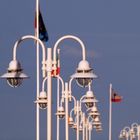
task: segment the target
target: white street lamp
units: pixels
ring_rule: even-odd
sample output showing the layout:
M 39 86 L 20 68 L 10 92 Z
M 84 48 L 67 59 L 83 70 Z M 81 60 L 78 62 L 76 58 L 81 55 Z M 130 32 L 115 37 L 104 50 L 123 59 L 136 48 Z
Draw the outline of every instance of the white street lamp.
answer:
M 29 78 L 28 77 L 28 76 L 22 72 L 22 69 L 20 63 L 16 60 L 12 60 L 9 64 L 8 70 L 7 73 L 6 73 L 0 77 L 2 78 L 6 78 L 7 79 L 7 83 L 12 87 L 17 87 L 21 85 L 23 79 Z
M 89 83 L 89 89 L 86 93 L 86 94 L 81 97 L 80 100 L 80 107 L 81 109 L 81 104 L 84 103 L 86 104 L 84 105 L 88 108 L 92 108 L 94 104 L 95 103 L 99 101 L 97 100 L 96 99 L 92 90 L 91 91 L 91 86 Z
M 80 86 L 84 87 L 88 85 L 90 82 L 91 84 L 92 79 L 97 78 L 97 77 L 93 72 L 89 65 L 88 61 L 86 59 L 86 55 L 85 46 L 83 42 L 77 37 L 72 35 L 66 35 L 64 36 L 59 39 L 58 40 L 55 44 L 54 46 L 53 57 L 54 70 L 56 70 L 57 59 L 56 58 L 56 52 L 57 48 L 62 41 L 66 39 L 72 39 L 78 42 L 80 45 L 82 49 L 82 60 L 79 62 L 78 67 L 75 74 L 72 75 L 71 78 L 75 78 Z
M 71 77 L 76 79 L 78 85 L 82 87 L 84 87 L 89 86 L 87 85 L 93 81 L 91 80 L 98 77 L 93 73 L 93 71 L 89 66 L 89 65 L 88 61 L 84 60 L 83 60 L 79 62 L 78 67 L 75 74 L 74 73 Z
M 121 130 L 119 138 L 121 139 L 126 138 L 128 140 L 130 136 L 130 140 L 135 139 L 137 136 L 138 140 L 140 140 L 140 125 L 136 123 L 134 123 L 130 125 L 132 126 L 130 127 L 125 127 L 123 128 L 125 129 Z
M 90 67 L 88 61 L 86 61 L 86 56 L 85 47 L 83 43 L 78 37 L 71 35 L 66 35 L 57 40 L 57 41 L 54 46 L 53 53 L 53 59 L 52 61 L 51 48 L 48 48 L 47 53 L 47 63 L 46 61 L 47 68 L 46 66 L 48 80 L 47 85 L 48 102 L 47 117 L 47 140 L 51 140 L 52 134 L 52 109 L 51 105 L 52 91 L 52 82 L 51 77 L 52 79 L 51 73 L 53 69 L 54 73 L 54 77 L 56 75 L 57 71 L 57 63 L 56 52 L 58 47 L 60 43 L 66 39 L 71 39 L 78 42 L 80 45 L 82 49 L 82 59 L 79 64 L 79 68 L 78 66 L 76 74 L 72 75 L 71 78 L 74 79 L 74 78 L 79 81 L 79 80 L 83 80 L 85 82 L 80 82 L 80 86 L 82 83 L 82 87 L 84 87 L 88 85 L 91 81 L 93 78 L 97 78 L 97 76 L 92 72 Z M 65 104 L 66 110 L 65 108 L 66 117 L 65 115 L 66 123 L 66 140 L 70 139 L 69 138 L 68 129 L 68 98 L 65 98 Z M 68 97 L 69 97 L 69 92 L 72 90 L 68 88 L 68 83 L 65 83 L 65 96 Z M 71 86 L 71 81 L 70 84 Z
M 99 116 L 100 116 L 100 112 L 99 114 L 97 107 L 96 108 L 96 104 L 90 109 L 89 116 L 90 116 L 94 119 Z
M 137 135 L 138 140 L 140 140 L 140 125 L 136 123 L 133 123 L 131 126 L 131 130 L 133 133 L 134 137 L 136 137 Z
M 126 140 L 130 139 L 129 138 L 129 134 L 126 130 L 122 129 L 124 130 L 121 130 L 119 137 L 121 139 L 126 138 Z
M 64 108 L 65 107 L 62 106 L 58 107 L 56 115 L 58 115 L 60 119 L 63 119 L 65 117 L 65 113 Z
M 88 91 L 85 95 L 81 97 L 80 102 L 78 100 L 75 106 L 74 104 L 74 108 L 71 110 L 70 115 L 69 122 L 70 126 L 76 130 L 77 134 L 77 140 L 79 140 L 79 132 L 83 131 L 83 140 L 85 140 L 86 137 L 86 140 L 89 138 L 90 139 L 91 139 L 91 135 L 92 125 L 93 125 L 94 128 L 96 128 L 96 131 L 100 131 L 102 130 L 101 123 L 99 117 L 100 115 L 97 109 L 96 104 L 98 102 L 95 98 L 95 95 L 94 97 L 92 90 L 91 92 L 91 87 L 89 86 L 90 87 Z M 88 107 L 87 111 L 89 111 L 90 109 L 89 115 L 86 122 L 85 121 L 86 117 L 85 119 L 85 113 L 82 112 L 82 103 L 89 104 Z M 74 124 L 72 116 L 72 112 L 75 112 L 76 116 L 76 121 Z M 88 133 L 89 134 L 87 137 L 87 134 L 85 136 L 85 127 L 86 129 L 86 133 Z M 92 121 L 90 122 L 89 123 L 89 118 L 92 118 Z M 81 117 L 81 121 L 79 119 L 80 115 Z M 94 124 L 90 125 L 92 123 Z M 86 97 L 85 99 L 83 98 Z M 80 123 L 78 122 L 80 121 Z M 74 100 L 75 102 L 75 99 Z M 87 108 L 87 105 L 86 106 Z M 81 125 L 82 124 L 84 125 Z
M 17 87 L 21 85 L 23 79 L 25 79 L 29 77 L 21 71 L 23 71 L 19 62 L 16 57 L 17 48 L 21 42 L 27 39 L 32 39 L 39 42 L 39 43 L 42 48 L 42 52 L 43 56 L 42 54 L 43 73 L 43 77 L 45 77 L 45 68 L 44 70 L 45 64 L 45 60 L 46 56 L 45 51 L 45 47 L 41 40 L 35 37 L 35 36 L 29 35 L 27 35 L 22 37 L 17 41 L 16 42 L 13 49 L 13 59 L 9 64 L 8 70 L 7 73 L 3 74 L 1 77 L 1 78 L 5 78 L 7 79 L 7 83 L 12 87 Z
M 126 138 L 126 140 L 129 140 L 129 136 L 130 138 L 130 140 L 131 140 L 135 138 L 134 134 L 130 127 L 124 127 L 123 130 L 121 130 L 119 137 L 121 139 Z
M 93 120 L 93 124 L 92 124 L 94 127 L 95 128 L 98 130 L 100 127 L 102 131 L 101 124 L 102 124 L 100 120 L 100 117 L 98 116 Z
M 93 72 L 87 60 L 86 61 L 86 56 L 85 47 L 83 43 L 78 37 L 70 35 L 67 35 L 62 37 L 55 43 L 53 51 L 53 57 L 52 54 L 52 49 L 50 48 L 47 49 L 47 61 L 46 58 L 46 52 L 44 43 L 37 37 L 31 35 L 27 35 L 22 37 L 15 43 L 13 50 L 13 60 L 10 62 L 7 73 L 1 76 L 1 78 L 3 78 L 7 79 L 8 84 L 13 87 L 17 87 L 21 85 L 23 79 L 25 79 L 29 77 L 25 74 L 24 74 L 20 64 L 16 57 L 17 49 L 17 48 L 21 42 L 27 39 L 32 39 L 36 41 L 39 45 L 36 45 L 42 48 L 42 72 L 44 80 L 43 81 L 42 86 L 42 90 L 43 91 L 39 92 L 39 63 L 37 60 L 37 94 L 35 104 L 36 102 L 37 112 L 36 116 L 37 118 L 36 122 L 37 130 L 37 135 L 36 133 L 37 140 L 39 140 L 39 108 L 44 109 L 48 108 L 47 109 L 47 140 L 51 140 L 52 138 L 52 102 L 51 104 L 52 98 L 52 70 L 53 72 L 53 77 L 54 77 L 58 78 L 58 82 L 60 80 L 62 84 L 62 102 L 65 98 L 65 112 L 62 105 L 63 104 L 59 105 L 59 96 L 58 94 L 57 103 L 57 109 L 58 109 L 56 114 L 59 118 L 63 118 L 65 115 L 65 122 L 66 136 L 65 140 L 69 140 L 69 134 L 68 125 L 69 121 L 68 112 L 68 103 L 70 99 L 71 97 L 72 99 L 71 92 L 71 84 L 74 78 L 81 87 L 84 87 L 89 86 L 89 89 L 86 95 L 82 96 L 82 99 L 76 103 L 75 102 L 76 108 L 77 122 L 76 126 L 77 132 L 77 140 L 79 140 L 79 130 L 83 128 L 80 125 L 79 127 L 80 121 L 79 119 L 81 107 L 81 102 L 83 102 L 86 104 L 87 108 L 90 108 L 94 106 L 93 102 L 98 102 L 95 98 L 93 93 L 90 88 L 90 85 L 93 79 L 98 77 L 93 73 Z M 57 76 L 57 65 L 56 52 L 60 42 L 66 39 L 73 39 L 73 40 L 78 42 L 80 45 L 82 49 L 82 60 L 79 62 L 78 67 L 75 74 L 72 75 L 70 80 L 68 84 L 67 82 L 64 83 L 62 79 L 58 74 Z M 44 87 L 46 80 L 47 82 L 47 93 L 44 88 Z M 38 50 L 37 57 L 39 54 Z
M 7 79 L 7 83 L 12 87 L 16 87 L 20 86 L 24 78 L 25 79 L 29 77 L 21 71 L 23 71 L 23 69 L 22 69 L 20 64 L 16 57 L 17 47 L 19 47 L 19 44 L 23 41 L 28 39 L 32 39 L 36 41 L 40 46 L 38 46 L 42 48 L 42 73 L 44 78 L 45 76 L 45 65 L 46 57 L 45 46 L 42 42 L 41 40 L 34 36 L 30 35 L 28 35 L 21 37 L 17 42 L 16 40 L 13 50 L 13 60 L 10 62 L 7 73 L 4 74 L 0 77 L 3 78 Z M 39 140 L 39 104 L 37 104 L 36 107 L 36 139 Z M 38 71 L 39 67 L 38 68 L 39 64 L 39 61 L 37 61 L 37 75 L 36 73 L 37 79 L 37 86 L 36 84 L 37 88 L 36 87 L 37 93 L 36 98 L 38 101 L 39 97 L 39 69 Z M 41 93 L 40 99 L 44 98 L 44 92 L 43 94 Z M 38 53 L 37 51 L 37 55 L 38 56 Z M 37 57 L 37 59 L 39 58 Z
M 44 87 L 45 87 L 45 83 L 47 79 L 47 77 L 45 78 L 44 79 L 42 83 L 42 90 L 39 95 L 37 101 L 36 99 L 35 103 L 38 103 L 40 108 L 42 109 L 46 109 L 47 107 L 47 101 L 48 103 L 47 98 L 47 94 Z
M 45 91 L 41 91 L 43 92 L 40 92 L 40 96 L 38 98 L 35 102 L 36 103 L 38 103 L 41 110 L 42 109 L 46 109 L 47 107 L 47 93 Z

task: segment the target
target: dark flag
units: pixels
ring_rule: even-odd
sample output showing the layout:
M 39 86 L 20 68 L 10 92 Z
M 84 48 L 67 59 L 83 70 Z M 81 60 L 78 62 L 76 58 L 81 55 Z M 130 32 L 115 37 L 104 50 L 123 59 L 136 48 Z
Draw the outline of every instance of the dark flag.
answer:
M 47 42 L 49 38 L 48 39 L 48 34 L 44 23 L 42 15 L 39 9 L 39 36 L 40 40 L 45 41 L 43 42 Z M 35 17 L 35 30 L 37 27 L 36 14 Z

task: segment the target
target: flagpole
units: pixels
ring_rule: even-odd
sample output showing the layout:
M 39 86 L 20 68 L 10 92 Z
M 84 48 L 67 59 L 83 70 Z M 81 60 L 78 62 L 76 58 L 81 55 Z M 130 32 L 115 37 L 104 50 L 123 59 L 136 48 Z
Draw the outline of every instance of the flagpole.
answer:
M 57 110 L 59 107 L 59 100 L 60 96 L 58 95 L 60 95 L 60 91 L 59 86 L 60 88 L 60 82 L 58 77 L 57 79 Z M 60 125 L 59 121 L 59 117 L 57 114 L 57 140 L 59 140 L 59 136 L 60 137 L 59 135 L 60 131 L 59 133 Z M 57 61 L 58 65 L 57 67 L 60 67 L 60 49 L 57 50 L 58 58 L 58 63 Z M 59 73 L 58 74 L 59 76 Z
M 112 140 L 112 103 L 111 99 L 112 95 L 112 84 L 110 84 L 109 89 L 109 140 Z
M 37 40 L 36 45 L 37 45 L 36 54 L 37 58 L 36 56 L 37 67 L 36 65 L 37 69 L 37 80 L 36 78 L 37 90 L 36 88 L 37 92 L 36 94 L 37 98 L 36 96 L 37 100 L 39 96 L 39 85 L 40 87 L 39 82 L 40 80 L 39 75 L 40 71 L 39 70 L 39 44 Z M 38 39 L 39 37 L 39 0 L 36 0 L 36 12 L 35 10 L 36 14 L 35 13 L 36 17 L 36 22 L 35 20 L 36 24 L 36 28 L 35 31 L 36 29 L 35 33 L 36 31 L 35 35 Z M 39 130 L 40 132 L 39 128 L 40 127 L 39 120 L 39 106 L 40 105 L 36 104 L 36 140 L 39 140 L 40 136 L 39 135 Z

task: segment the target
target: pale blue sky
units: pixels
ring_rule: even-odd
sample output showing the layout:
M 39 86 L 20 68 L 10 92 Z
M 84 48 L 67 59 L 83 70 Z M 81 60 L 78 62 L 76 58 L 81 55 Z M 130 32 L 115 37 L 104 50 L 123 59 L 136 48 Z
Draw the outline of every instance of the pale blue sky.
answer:
M 134 122 L 140 123 L 139 101 L 140 95 L 139 91 L 140 91 L 139 81 L 140 63 L 139 64 L 140 56 L 140 7 L 139 9 L 140 1 L 138 0 L 90 0 L 86 1 L 80 0 L 72 0 L 68 1 L 64 0 L 54 1 L 56 0 L 42 1 L 40 0 L 40 5 L 42 13 L 49 35 L 49 40 L 46 45 L 51 48 L 57 40 L 62 36 L 68 34 L 77 35 L 85 43 L 87 51 L 87 58 L 99 78 L 95 80 L 92 88 L 97 99 L 99 100 L 98 107 L 101 114 L 101 118 L 103 126 L 103 130 L 100 134 L 93 130 L 92 139 L 100 140 L 101 139 L 108 140 L 108 110 L 109 102 L 108 97 L 109 85 L 110 81 L 113 85 L 113 88 L 119 92 L 123 97 L 123 101 L 118 104 L 113 104 L 113 120 L 112 133 L 113 137 L 112 140 L 117 140 L 120 130 L 125 126 L 129 125 Z M 21 87 L 14 89 L 8 86 L 4 80 L 0 80 L 0 140 L 35 140 L 35 107 L 34 102 L 36 93 L 35 72 L 35 49 L 33 41 L 27 41 L 22 44 L 18 51 L 18 57 L 21 61 L 25 71 L 30 77 L 30 79 L 23 82 Z M 14 44 L 21 36 L 29 34 L 34 34 L 34 24 L 35 2 L 26 0 L 22 1 L 16 0 L 8 1 L 10 0 L 1 0 L 0 9 L 0 73 L 2 74 L 5 72 L 12 57 L 12 49 Z M 62 68 L 62 74 L 65 80 L 68 80 L 70 75 L 74 72 L 81 57 L 80 47 L 75 47 L 77 44 L 65 41 L 61 48 Z M 46 111 L 41 111 L 41 139 L 45 140 L 46 136 L 45 126 L 46 128 Z M 81 90 L 76 90 L 73 94 L 78 98 L 82 95 Z M 71 138 L 75 139 L 75 131 L 70 130 Z M 55 125 L 53 125 L 53 140 L 55 137 L 54 135 L 56 130 Z M 55 106 L 55 93 L 53 93 L 53 106 Z M 61 131 L 61 140 L 63 140 L 64 135 Z M 55 107 L 53 107 L 53 114 L 56 112 Z M 64 123 L 62 123 L 61 130 L 63 127 Z

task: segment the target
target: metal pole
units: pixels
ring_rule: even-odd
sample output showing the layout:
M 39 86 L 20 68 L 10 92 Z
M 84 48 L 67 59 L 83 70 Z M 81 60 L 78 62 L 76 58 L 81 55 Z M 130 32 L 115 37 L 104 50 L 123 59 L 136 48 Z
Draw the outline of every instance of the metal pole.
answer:
M 39 44 L 37 40 L 37 50 L 36 48 L 37 55 L 36 53 L 37 57 L 37 60 L 36 58 L 37 64 L 37 100 L 39 96 L 39 80 L 40 82 L 39 73 L 40 73 L 39 66 Z M 36 126 L 37 124 L 36 128 L 36 132 L 37 130 L 36 135 L 36 139 L 39 140 L 40 138 L 40 129 L 39 116 L 40 116 L 39 113 L 39 104 L 36 104 Z M 38 11 L 39 7 L 39 0 L 36 0 L 37 4 L 36 2 L 36 14 L 37 18 L 36 16 L 37 24 L 36 33 L 36 37 L 39 38 L 39 18 L 38 13 L 39 15 L 39 9 Z
M 59 106 L 59 101 L 60 95 L 59 97 L 60 93 L 60 81 L 58 80 L 60 80 L 57 76 L 57 110 Z M 59 120 L 59 116 L 57 114 L 57 140 L 59 140 L 59 133 L 60 133 L 59 131 L 60 127 L 59 129 L 60 124 Z M 58 60 L 57 64 L 57 67 L 60 68 L 60 49 L 57 49 L 58 58 L 57 62 Z M 58 75 L 59 77 L 59 72 Z
M 79 101 L 77 101 L 77 140 L 79 140 L 79 108 L 80 104 L 79 106 Z
M 51 48 L 48 48 L 47 51 L 47 78 L 48 76 L 47 85 L 48 100 L 47 118 L 47 140 L 52 140 L 52 78 L 51 74 L 52 68 L 52 52 Z
M 60 90 L 59 89 L 60 85 L 59 78 L 57 78 L 57 110 L 59 106 L 59 96 Z M 57 114 L 57 140 L 59 140 L 59 116 Z
M 128 137 L 127 135 L 126 140 L 129 140 L 129 136 Z M 130 139 L 131 140 L 131 136 Z
M 39 82 L 40 81 L 39 74 L 40 73 L 39 66 L 39 43 L 37 40 L 36 45 L 37 45 L 36 52 L 36 56 L 37 56 L 36 60 L 37 66 L 36 65 L 37 69 L 37 80 L 36 78 L 37 86 L 37 92 L 36 99 L 38 99 L 39 95 L 39 85 L 40 87 Z M 39 104 L 36 104 L 36 140 L 39 140 L 40 137 L 39 132 L 40 134 L 39 126 L 40 128 L 39 117 Z M 39 0 L 36 0 L 36 22 L 35 20 L 36 24 L 36 37 L 39 38 L 39 15 L 38 17 L 39 13 Z
M 109 140 L 112 140 L 112 103 L 111 99 L 112 95 L 112 84 L 110 84 L 109 89 Z
M 90 127 L 92 127 L 90 123 L 89 124 L 89 140 L 91 140 L 91 132 L 92 128 Z
M 130 140 L 133 140 L 132 135 L 131 136 L 130 132 L 128 132 L 130 137 Z
M 69 93 L 68 88 L 68 84 L 66 81 L 65 86 L 65 127 L 66 131 L 65 129 L 66 133 L 66 138 L 64 139 L 69 140 L 69 134 L 68 121 L 68 99 Z
M 85 113 L 83 113 L 83 140 L 85 140 Z
M 140 140 L 140 125 L 138 125 L 138 140 Z
M 88 123 L 86 119 L 86 140 L 88 140 Z

